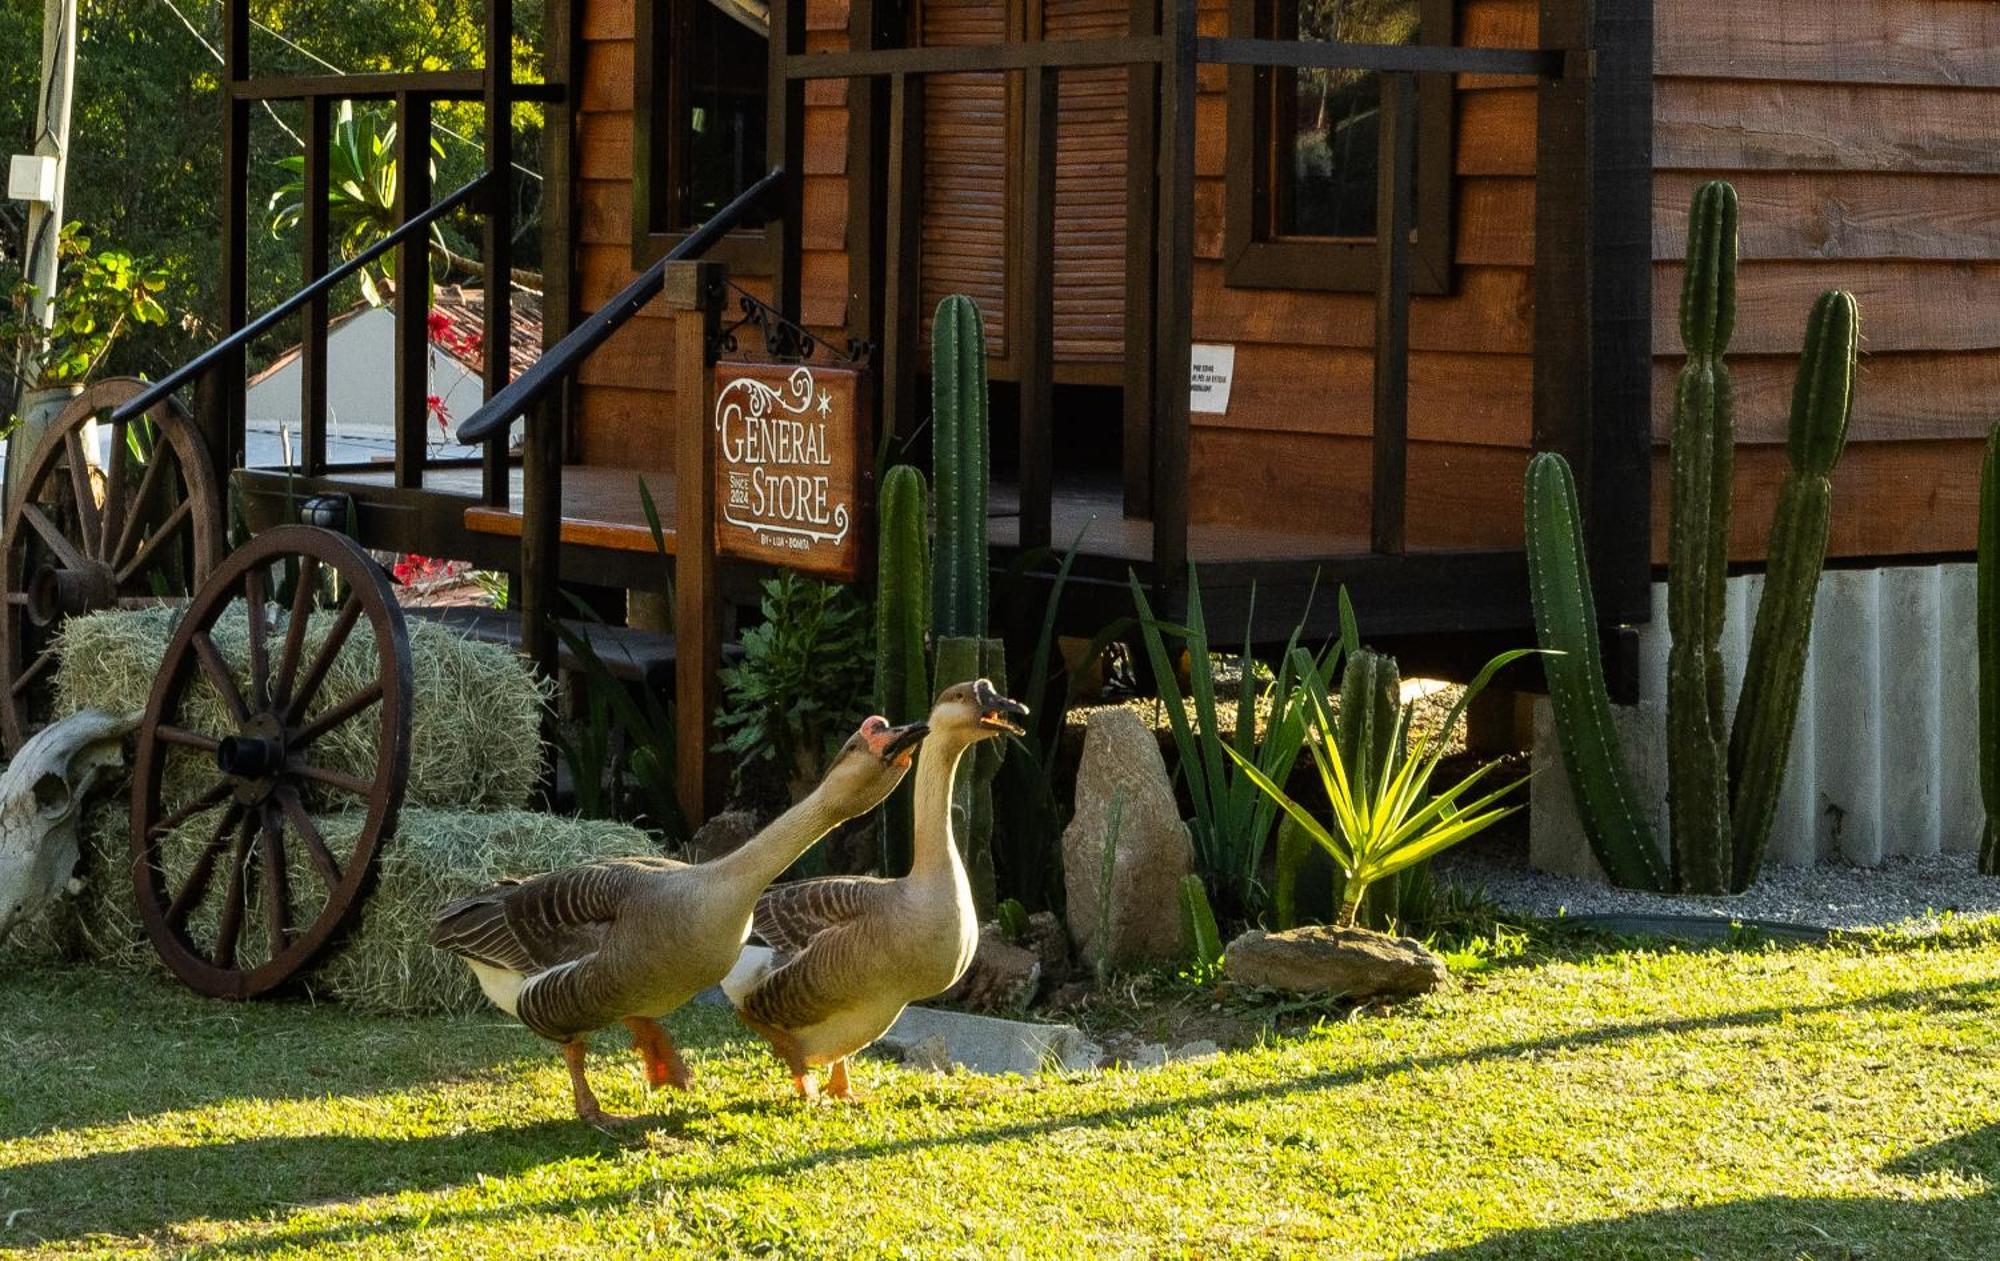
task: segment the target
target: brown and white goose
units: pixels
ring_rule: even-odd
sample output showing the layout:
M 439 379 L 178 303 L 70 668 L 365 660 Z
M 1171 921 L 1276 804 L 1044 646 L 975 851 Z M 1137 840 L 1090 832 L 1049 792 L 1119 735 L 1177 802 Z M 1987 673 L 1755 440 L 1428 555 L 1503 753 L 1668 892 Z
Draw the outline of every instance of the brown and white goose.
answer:
M 969 881 L 952 832 L 952 786 L 962 756 L 980 741 L 1019 732 L 1026 707 L 997 693 L 986 679 L 944 689 L 934 704 L 916 776 L 914 857 L 911 872 L 904 878 L 830 877 L 771 887 L 756 904 L 755 931 L 773 950 L 768 957 L 747 956 L 721 984 L 745 1023 L 768 1040 L 786 1063 L 802 1099 L 817 1095 L 808 1069 L 831 1064 L 826 1093 L 835 1098 L 854 1098 L 846 1060 L 886 1032 L 907 1004 L 941 993 L 953 985 L 970 965 L 979 935 Z
M 440 908 L 434 919 L 431 942 L 468 962 L 488 999 L 539 1035 L 559 1043 L 569 1069 L 578 1117 L 597 1124 L 620 1120 L 602 1112 L 585 1076 L 586 1036 L 617 1021 L 628 1026 L 651 1085 L 687 1088 L 691 1078 L 670 1037 L 656 1020 L 723 978 L 743 950 L 758 895 L 806 850 L 837 825 L 877 806 L 901 782 L 926 731 L 922 723 L 893 728 L 882 718 L 871 716 L 845 744 L 814 791 L 741 847 L 710 862 L 692 865 L 663 858 L 614 858 L 496 885 Z

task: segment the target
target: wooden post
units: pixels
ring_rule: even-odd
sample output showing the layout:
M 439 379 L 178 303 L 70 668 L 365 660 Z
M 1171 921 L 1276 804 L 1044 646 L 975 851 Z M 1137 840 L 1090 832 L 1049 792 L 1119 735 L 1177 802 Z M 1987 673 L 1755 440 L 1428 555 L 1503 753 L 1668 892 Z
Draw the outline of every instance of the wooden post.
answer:
M 1585 49 L 1592 0 L 1542 0 L 1540 14 L 1541 43 L 1547 48 L 1575 50 L 1558 77 L 1540 80 L 1537 93 L 1537 174 L 1535 195 L 1533 445 L 1537 451 L 1556 451 L 1568 458 L 1580 487 L 1589 487 L 1591 474 L 1589 436 L 1592 396 L 1590 345 L 1592 294 L 1587 246 L 1592 189 L 1588 116 L 1588 58 Z
M 782 166 L 787 176 L 777 191 L 777 210 L 764 224 L 773 270 L 773 305 L 788 321 L 804 324 L 801 302 L 803 193 L 804 185 L 804 81 L 791 79 L 784 72 L 786 57 L 806 52 L 806 0 L 774 0 L 768 9 L 769 55 L 767 103 L 767 166 Z
M 679 801 L 692 826 L 706 820 L 715 788 L 708 773 L 711 719 L 720 697 L 722 610 L 717 584 L 714 514 L 715 506 L 711 412 L 713 348 L 725 289 L 726 268 L 716 261 L 679 261 L 666 265 L 662 297 L 671 318 L 676 510 L 675 526 L 676 736 Z
M 1410 244 L 1413 193 L 1414 85 L 1409 75 L 1394 73 L 1380 75 L 1381 101 L 1378 116 L 1378 152 L 1376 238 L 1378 265 L 1375 306 L 1372 454 L 1372 548 L 1377 553 L 1399 555 L 1405 550 L 1405 507 L 1407 491 L 1408 356 L 1411 289 Z
M 921 323 L 920 270 L 924 96 L 923 76 L 899 73 L 892 76 L 889 111 L 887 217 L 884 275 L 884 345 L 881 360 L 883 389 L 882 423 L 901 438 L 913 434 L 918 410 L 915 395 Z
M 1190 401 L 1190 362 L 1193 313 L 1193 176 L 1196 97 L 1196 9 L 1194 0 L 1164 0 L 1162 34 L 1166 46 L 1160 84 L 1158 139 L 1157 315 L 1155 352 L 1153 456 L 1153 582 L 1176 590 L 1185 582 L 1188 553 Z
M 303 199 L 300 226 L 303 277 L 308 284 L 326 273 L 330 262 L 330 236 L 329 225 L 331 98 L 316 96 L 308 100 L 303 161 Z M 319 476 L 326 466 L 328 372 L 327 343 L 330 308 L 325 293 L 305 304 L 300 352 L 301 386 L 301 470 L 305 476 Z
M 1026 549 L 1051 545 L 1052 486 L 1054 261 L 1058 95 L 1058 71 L 1035 65 L 1025 71 L 1025 138 L 1027 145 L 1023 198 L 1025 218 L 1020 261 L 1024 280 L 1019 326 L 1024 332 L 1021 361 L 1019 447 L 1019 547 Z
M 488 173 L 483 241 L 485 269 L 483 375 L 484 397 L 491 398 L 511 380 L 512 299 L 511 292 L 513 215 L 511 114 L 513 99 L 512 62 L 513 0 L 488 0 L 484 34 L 484 158 Z M 508 430 L 502 429 L 489 438 L 482 451 L 482 498 L 487 504 L 505 506 L 508 496 Z
M 222 331 L 226 337 L 248 323 L 248 187 L 250 152 L 249 117 L 251 101 L 239 93 L 250 73 L 249 0 L 227 0 L 224 6 L 223 44 L 225 113 L 223 138 L 222 205 Z M 226 354 L 214 369 L 218 385 L 206 396 L 211 409 L 200 418 L 211 450 L 217 487 L 227 487 L 230 473 L 243 459 L 246 386 L 243 353 L 239 350 Z
M 399 489 L 421 488 L 428 435 L 429 283 L 429 234 L 420 232 L 405 238 L 396 248 L 394 384 L 394 421 L 395 425 L 394 482 Z M 398 93 L 398 133 L 397 222 L 406 222 L 430 205 L 430 100 L 419 93 Z
M 1153 511 L 1152 427 L 1154 422 L 1154 355 L 1156 346 L 1155 271 L 1157 184 L 1157 112 L 1159 107 L 1161 66 L 1156 60 L 1127 66 L 1128 159 L 1126 205 L 1126 269 L 1123 329 L 1122 484 L 1125 515 L 1150 518 Z M 1154 4 L 1135 4 L 1130 7 L 1129 34 L 1149 37 L 1159 31 L 1159 9 Z

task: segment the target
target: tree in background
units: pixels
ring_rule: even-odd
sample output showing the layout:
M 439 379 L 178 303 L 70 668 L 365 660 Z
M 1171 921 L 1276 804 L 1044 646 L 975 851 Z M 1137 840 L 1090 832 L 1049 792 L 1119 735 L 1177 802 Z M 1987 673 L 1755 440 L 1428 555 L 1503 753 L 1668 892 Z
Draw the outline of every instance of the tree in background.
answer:
M 221 223 L 220 68 L 207 48 L 220 48 L 221 4 L 208 0 L 82 0 L 66 213 L 84 234 L 187 279 L 186 303 L 195 318 L 128 329 L 100 370 L 158 375 L 215 341 L 220 308 L 218 243 Z M 258 74 L 464 69 L 479 66 L 483 4 L 468 0 L 261 0 L 252 6 L 252 64 Z M 42 6 L 29 0 L 0 0 L 0 151 L 21 152 L 32 132 Z M 303 108 L 282 104 L 252 113 L 250 205 L 267 206 L 289 176 L 278 163 L 298 154 Z M 248 240 L 252 309 L 268 307 L 296 288 L 302 279 L 296 236 L 253 231 Z M 481 169 L 478 105 L 439 106 L 440 131 L 436 178 L 440 191 L 456 187 Z M 539 182 L 516 172 L 517 266 L 539 268 Z M 524 3 L 516 20 L 516 77 L 539 78 L 540 7 Z M 523 104 L 514 113 L 516 161 L 533 168 L 539 151 L 541 110 Z M 22 233 L 18 204 L 0 202 L 0 267 L 16 261 Z M 443 225 L 444 240 L 460 255 L 469 254 L 479 232 L 476 218 Z

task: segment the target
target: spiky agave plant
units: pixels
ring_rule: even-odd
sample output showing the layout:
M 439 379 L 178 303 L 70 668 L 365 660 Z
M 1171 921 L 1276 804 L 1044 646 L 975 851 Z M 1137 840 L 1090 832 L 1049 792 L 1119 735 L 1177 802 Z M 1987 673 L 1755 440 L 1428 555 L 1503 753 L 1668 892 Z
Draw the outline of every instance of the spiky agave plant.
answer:
M 1466 801 L 1498 764 L 1488 762 L 1452 786 L 1433 792 L 1430 784 L 1467 707 L 1500 669 L 1535 650 L 1515 650 L 1497 655 L 1485 665 L 1454 706 L 1442 727 L 1409 744 L 1408 732 L 1413 706 L 1402 706 L 1388 745 L 1388 761 L 1370 784 L 1359 766 L 1348 766 L 1349 750 L 1362 746 L 1343 737 L 1342 723 L 1311 671 L 1303 672 L 1305 709 L 1310 729 L 1306 745 L 1318 770 L 1336 826 L 1330 829 L 1235 749 L 1223 746 L 1254 784 L 1278 804 L 1304 832 L 1328 852 L 1347 877 L 1336 925 L 1352 928 L 1368 886 L 1411 867 L 1480 832 L 1520 809 L 1520 803 L 1501 804 L 1526 781 L 1526 776 Z

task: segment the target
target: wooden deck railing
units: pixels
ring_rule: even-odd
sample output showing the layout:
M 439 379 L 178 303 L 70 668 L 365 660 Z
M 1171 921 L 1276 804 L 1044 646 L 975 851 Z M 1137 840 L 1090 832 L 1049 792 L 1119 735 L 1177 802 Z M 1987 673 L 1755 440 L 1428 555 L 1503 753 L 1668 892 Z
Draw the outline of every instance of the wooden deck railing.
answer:
M 1019 299 L 1028 306 L 1020 350 L 1020 543 L 1025 549 L 1051 543 L 1054 408 L 1053 283 L 1058 84 L 1066 71 L 1121 67 L 1143 69 L 1157 84 L 1150 113 L 1128 121 L 1154 137 L 1156 180 L 1131 182 L 1126 206 L 1127 249 L 1152 261 L 1128 269 L 1126 304 L 1127 393 L 1148 399 L 1149 424 L 1126 442 L 1143 442 L 1149 456 L 1154 581 L 1177 583 L 1188 559 L 1189 362 L 1193 328 L 1195 74 L 1199 64 L 1376 71 L 1383 80 L 1376 219 L 1379 262 L 1375 290 L 1372 551 L 1398 557 L 1406 550 L 1409 334 L 1416 77 L 1467 74 L 1525 77 L 1545 86 L 1588 71 L 1588 56 L 1571 48 L 1518 49 L 1304 42 L 1197 36 L 1193 0 L 1168 0 L 1157 32 L 1137 31 L 1126 37 L 929 48 L 905 47 L 808 54 L 796 43 L 777 58 L 788 99 L 812 79 L 887 80 L 886 226 L 880 266 L 861 269 L 880 285 L 883 425 L 909 427 L 916 407 L 924 82 L 932 75 L 982 72 L 1019 74 L 1024 110 L 1020 233 L 1031 261 Z M 1589 249 L 1587 216 L 1538 213 L 1536 263 L 1583 257 Z M 1551 136 L 1578 138 L 1572 161 L 1583 162 L 1585 97 L 1543 94 L 1543 159 L 1566 152 Z M 1554 349 L 1538 313 L 1536 374 L 1590 374 L 1588 338 Z M 1588 418 L 1542 418 L 1538 383 L 1537 440 L 1568 447 Z M 1557 267 L 1566 276 L 1583 277 L 1586 269 Z

